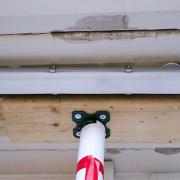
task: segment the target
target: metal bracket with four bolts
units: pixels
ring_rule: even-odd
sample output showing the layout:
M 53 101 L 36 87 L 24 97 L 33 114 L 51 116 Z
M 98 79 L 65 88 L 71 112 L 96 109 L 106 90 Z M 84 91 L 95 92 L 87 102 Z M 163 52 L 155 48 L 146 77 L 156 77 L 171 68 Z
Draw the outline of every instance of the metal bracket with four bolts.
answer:
M 76 123 L 76 127 L 73 129 L 73 133 L 74 137 L 79 138 L 80 138 L 80 134 L 83 127 L 87 125 L 92 123 L 96 123 L 98 121 L 102 123 L 105 127 L 105 134 L 106 134 L 105 138 L 109 138 L 110 136 L 110 130 L 106 125 L 110 120 L 110 113 L 106 111 L 97 111 L 97 112 L 93 114 L 89 114 L 83 111 L 73 111 L 72 114 L 72 120 Z

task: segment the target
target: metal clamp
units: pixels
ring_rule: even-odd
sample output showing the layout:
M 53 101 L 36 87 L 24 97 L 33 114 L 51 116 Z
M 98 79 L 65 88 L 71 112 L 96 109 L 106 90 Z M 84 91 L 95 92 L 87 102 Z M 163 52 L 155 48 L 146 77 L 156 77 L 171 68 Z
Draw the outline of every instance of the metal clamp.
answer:
M 73 133 L 74 137 L 79 138 L 80 138 L 80 134 L 83 127 L 89 124 L 96 123 L 98 121 L 102 123 L 105 127 L 105 138 L 109 138 L 110 136 L 110 130 L 106 125 L 110 120 L 110 113 L 106 111 L 97 111 L 97 112 L 93 114 L 89 114 L 83 111 L 73 111 L 72 114 L 72 120 L 76 123 L 76 127 L 73 129 Z

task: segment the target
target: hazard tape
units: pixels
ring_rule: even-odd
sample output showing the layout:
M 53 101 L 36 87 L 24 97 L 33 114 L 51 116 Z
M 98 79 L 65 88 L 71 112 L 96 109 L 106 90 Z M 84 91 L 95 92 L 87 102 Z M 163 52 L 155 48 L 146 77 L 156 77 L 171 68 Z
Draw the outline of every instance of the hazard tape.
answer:
M 77 166 L 77 170 L 76 174 L 77 173 L 81 170 L 85 168 L 86 170 L 85 176 L 85 180 L 98 180 L 98 175 L 99 171 L 104 177 L 104 167 L 102 163 L 97 159 L 92 156 L 87 156 L 83 158 L 78 162 Z

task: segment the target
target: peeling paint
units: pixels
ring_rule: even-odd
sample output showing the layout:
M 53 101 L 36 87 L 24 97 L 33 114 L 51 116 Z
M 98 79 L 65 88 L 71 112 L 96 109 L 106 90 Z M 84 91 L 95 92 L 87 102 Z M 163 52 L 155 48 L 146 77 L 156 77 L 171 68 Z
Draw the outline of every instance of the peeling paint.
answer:
M 81 19 L 76 22 L 75 26 L 70 27 L 65 30 L 82 31 L 89 31 L 96 30 L 94 31 L 103 30 L 115 30 L 126 29 L 128 28 L 129 18 L 127 15 L 98 15 L 94 16 L 88 16 Z
M 82 42 L 96 41 L 109 40 L 120 40 L 124 39 L 124 40 L 140 38 L 152 37 L 157 38 L 161 36 L 174 35 L 180 35 L 180 31 L 176 30 L 170 31 L 172 30 L 166 30 L 162 31 L 114 31 L 96 32 L 71 32 L 67 33 L 61 32 L 52 32 L 51 34 L 54 39 L 69 41 Z
M 180 30 L 134 30 L 132 31 L 126 30 L 124 31 L 110 31 L 88 32 L 54 32 L 42 34 L 32 34 L 0 35 L 1 49 L 1 53 L 0 60 L 1 66 L 17 66 L 21 65 L 28 66 L 34 65 L 38 66 L 54 64 L 64 66 L 102 66 L 107 67 L 112 66 L 128 66 L 126 65 L 135 66 L 161 66 L 169 62 L 180 62 L 179 49 Z M 21 53 L 18 52 L 21 48 Z M 172 45 L 176 44 L 176 46 Z
M 120 154 L 120 149 L 106 149 L 106 153 L 111 154 Z
M 171 155 L 180 153 L 180 148 L 156 148 L 154 151 L 161 154 L 167 155 Z
M 121 152 L 126 151 L 140 151 L 149 150 L 153 150 L 150 148 L 107 148 L 106 151 L 107 154 L 111 154 L 116 155 L 117 154 L 121 154 Z
M 24 34 L 4 35 L 0 35 L 0 40 L 5 40 L 9 41 L 14 40 L 57 40 L 63 40 L 71 42 L 89 42 L 94 41 L 113 40 L 129 40 L 139 38 L 145 38 L 149 37 L 158 38 L 164 36 L 175 36 L 179 37 L 180 35 L 180 30 L 142 30 L 144 31 L 138 30 L 125 30 L 123 31 L 94 31 L 86 32 L 88 31 L 81 32 L 75 31 L 77 32 L 54 32 L 42 34 Z

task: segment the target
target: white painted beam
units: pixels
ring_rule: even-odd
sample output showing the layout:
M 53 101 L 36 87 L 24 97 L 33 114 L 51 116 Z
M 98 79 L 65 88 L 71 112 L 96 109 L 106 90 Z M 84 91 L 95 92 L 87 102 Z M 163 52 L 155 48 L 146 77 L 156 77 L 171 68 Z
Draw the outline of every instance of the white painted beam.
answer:
M 0 36 L 0 66 L 12 65 L 32 65 L 67 64 L 102 64 L 106 63 L 110 64 L 121 63 L 144 64 L 142 63 L 156 64 L 159 62 L 164 62 L 180 61 L 180 31 L 169 32 L 163 31 L 161 32 L 148 32 L 110 33 L 86 33 L 60 34 L 30 35 L 8 36 Z
M 32 148 L 31 149 L 29 145 L 27 148 L 25 147 L 17 149 L 16 148 L 12 149 L 5 148 L 0 150 L 0 157 L 1 161 L 0 166 L 0 175 L 6 174 L 8 175 L 19 174 L 74 174 L 75 176 L 77 149 L 73 149 L 67 148 L 63 150 L 58 149 L 57 150 L 55 146 L 51 146 L 51 148 L 42 148 L 40 145 L 39 148 Z M 180 172 L 180 152 L 171 150 L 175 154 L 160 154 L 155 152 L 153 148 L 135 148 L 106 148 L 105 159 L 113 161 L 114 165 L 115 173 L 145 173 L 149 174 L 153 172 L 170 173 L 176 173 Z M 62 144 L 59 145 L 63 146 Z
M 114 171 L 114 165 L 113 161 L 106 161 L 105 164 L 105 179 L 103 180 L 114 180 L 114 174 L 115 176 Z
M 15 69 L 1 68 L 0 71 L 0 94 L 180 94 L 180 67 L 176 68 L 133 68 L 130 72 L 125 70 L 122 68 L 80 68 L 59 68 L 53 73 L 48 72 L 48 69 L 44 68 L 40 69 L 40 68 L 33 69 L 23 68 Z

